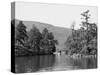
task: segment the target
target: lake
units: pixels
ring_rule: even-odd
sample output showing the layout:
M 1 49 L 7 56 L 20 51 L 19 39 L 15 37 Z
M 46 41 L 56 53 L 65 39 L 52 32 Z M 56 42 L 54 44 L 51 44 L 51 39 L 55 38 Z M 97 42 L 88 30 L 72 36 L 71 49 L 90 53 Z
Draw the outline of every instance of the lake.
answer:
M 54 71 L 69 70 L 73 70 L 82 69 L 86 69 L 97 68 L 97 59 L 96 57 L 86 58 L 75 58 L 69 57 L 66 55 L 58 55 L 60 56 L 56 55 L 37 55 L 35 56 L 31 56 L 17 57 L 15 59 L 15 69 L 16 73 L 20 73 L 35 72 L 39 72 L 50 71 Z

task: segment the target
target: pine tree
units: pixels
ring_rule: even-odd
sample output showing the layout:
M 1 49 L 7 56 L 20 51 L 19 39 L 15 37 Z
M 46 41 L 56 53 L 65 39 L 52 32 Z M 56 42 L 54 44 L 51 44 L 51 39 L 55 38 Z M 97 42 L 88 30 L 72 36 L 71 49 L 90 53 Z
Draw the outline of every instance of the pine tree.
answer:
M 26 27 L 23 23 L 24 22 L 20 21 L 15 30 L 16 40 L 17 41 L 21 44 L 19 45 L 23 45 L 24 47 L 24 43 L 26 39 L 27 38 L 28 38 L 27 34 Z
M 82 20 L 83 19 L 82 23 L 82 27 L 86 30 L 83 32 L 87 33 L 83 36 L 87 38 L 84 39 L 87 41 L 85 44 L 87 48 L 86 51 L 89 55 L 92 50 L 90 46 L 93 45 L 89 43 L 95 38 L 96 37 L 97 37 L 97 25 L 94 23 L 90 23 L 89 20 L 91 15 L 89 14 L 89 10 L 88 10 L 86 11 L 81 14 L 83 16 Z M 98 38 L 96 38 L 96 39 L 97 39 Z
M 29 35 L 29 41 L 30 47 L 34 50 L 38 51 L 39 49 L 39 47 L 40 41 L 42 37 L 40 32 L 39 29 L 37 29 L 34 25 L 33 28 L 30 30 Z

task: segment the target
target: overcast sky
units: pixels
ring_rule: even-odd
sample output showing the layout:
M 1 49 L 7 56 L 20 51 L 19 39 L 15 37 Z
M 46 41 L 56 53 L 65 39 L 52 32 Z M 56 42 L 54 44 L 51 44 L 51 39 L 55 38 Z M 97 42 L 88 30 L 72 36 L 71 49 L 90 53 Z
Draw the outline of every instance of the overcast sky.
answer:
M 76 24 L 76 28 L 78 28 L 80 23 L 81 23 L 81 16 L 80 14 L 85 11 L 88 10 L 90 10 L 91 18 L 91 22 L 96 22 L 97 24 L 97 18 L 98 20 L 97 15 L 98 17 L 97 13 L 98 15 L 97 11 L 97 7 L 91 6 L 77 6 L 73 5 L 59 4 L 49 4 L 41 3 L 25 2 L 16 2 L 15 7 L 16 7 L 15 10 L 16 15 L 15 16 L 16 19 L 30 21 L 37 21 L 50 24 L 57 26 L 65 27 L 69 28 L 74 21 Z

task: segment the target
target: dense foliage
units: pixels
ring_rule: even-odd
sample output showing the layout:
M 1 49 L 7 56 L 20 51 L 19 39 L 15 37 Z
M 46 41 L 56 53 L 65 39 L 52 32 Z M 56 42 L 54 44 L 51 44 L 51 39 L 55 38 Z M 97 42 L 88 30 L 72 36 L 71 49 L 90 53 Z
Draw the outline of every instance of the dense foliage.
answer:
M 16 56 L 23 55 L 28 55 L 43 54 L 50 54 L 56 51 L 56 46 L 54 46 L 58 44 L 58 41 L 54 39 L 54 36 L 52 32 L 49 32 L 47 28 L 44 28 L 43 32 L 42 30 L 42 34 L 39 30 L 39 29 L 36 28 L 34 24 L 33 27 L 30 31 L 25 30 L 27 29 L 25 25 L 24 25 L 22 21 L 18 22 L 20 23 L 15 27 L 15 54 Z M 12 26 L 14 26 L 13 23 Z
M 97 24 L 95 23 L 90 23 L 89 21 L 90 17 L 89 10 L 86 11 L 81 14 L 83 16 L 82 19 L 83 20 L 79 29 L 75 30 L 75 27 L 74 29 L 75 25 L 72 25 L 72 33 L 68 38 L 66 42 L 67 52 L 70 54 L 82 54 L 89 55 L 93 55 L 97 54 Z

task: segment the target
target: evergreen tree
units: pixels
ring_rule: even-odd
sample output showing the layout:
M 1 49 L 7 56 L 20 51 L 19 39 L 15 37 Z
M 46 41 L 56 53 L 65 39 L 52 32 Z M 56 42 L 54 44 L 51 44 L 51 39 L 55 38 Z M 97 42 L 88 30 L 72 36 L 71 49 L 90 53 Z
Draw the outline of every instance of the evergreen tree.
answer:
M 58 41 L 54 39 L 54 36 L 52 32 L 49 32 L 47 28 L 44 28 L 43 32 L 42 33 L 42 39 L 40 43 L 41 47 L 41 49 L 45 49 L 43 50 L 50 52 L 55 52 L 56 50 L 56 49 L 55 45 L 58 44 Z
M 19 45 L 23 45 L 24 47 L 24 43 L 26 39 L 27 38 L 28 38 L 27 34 L 26 27 L 23 23 L 24 22 L 20 21 L 15 30 L 16 41 L 17 41 L 21 44 Z
M 48 34 L 48 30 L 49 29 L 45 28 L 44 29 L 42 32 L 42 38 L 47 39 Z
M 47 38 L 50 40 L 54 40 L 54 36 L 52 32 L 50 32 L 49 34 L 48 32 Z
M 33 28 L 30 30 L 29 35 L 29 43 L 31 48 L 37 51 L 39 50 L 39 47 L 40 41 L 42 37 L 40 32 L 39 29 L 37 29 L 34 25 Z
M 91 45 L 93 45 L 89 43 L 95 38 L 96 37 L 97 37 L 97 25 L 94 23 L 90 23 L 89 20 L 91 15 L 89 14 L 89 10 L 88 10 L 86 11 L 81 14 L 83 16 L 82 20 L 83 19 L 82 23 L 82 27 L 86 30 L 83 32 L 87 33 L 84 35 L 86 41 L 85 45 L 87 46 L 85 46 L 86 48 L 85 50 L 89 55 L 92 50 L 90 46 Z M 96 38 L 96 39 L 97 39 L 98 38 Z

